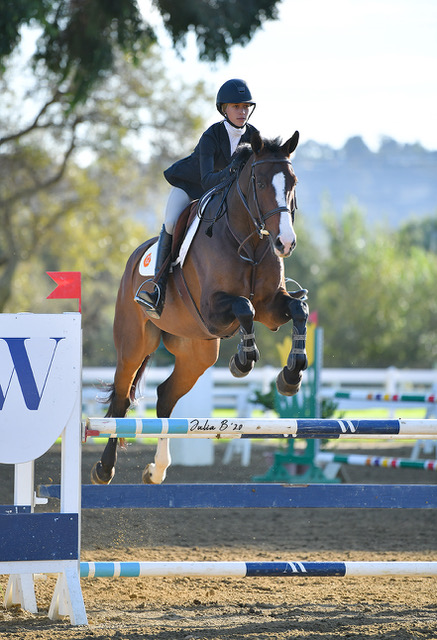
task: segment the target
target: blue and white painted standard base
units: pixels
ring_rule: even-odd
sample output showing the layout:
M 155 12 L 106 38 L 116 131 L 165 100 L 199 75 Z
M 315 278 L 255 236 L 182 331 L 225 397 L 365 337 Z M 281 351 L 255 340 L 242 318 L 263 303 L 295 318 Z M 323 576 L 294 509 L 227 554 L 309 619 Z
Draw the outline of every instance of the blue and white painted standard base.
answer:
M 177 576 L 196 577 L 306 577 L 383 576 L 437 576 L 437 562 L 306 562 L 292 561 L 288 562 L 80 562 L 80 576 L 84 578 L 153 577 Z

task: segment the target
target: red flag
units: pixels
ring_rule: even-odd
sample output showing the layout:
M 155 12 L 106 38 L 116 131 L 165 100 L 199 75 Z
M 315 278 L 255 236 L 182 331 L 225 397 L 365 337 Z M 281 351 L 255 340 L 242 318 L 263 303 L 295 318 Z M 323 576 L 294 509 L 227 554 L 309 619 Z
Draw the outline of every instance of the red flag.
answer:
M 75 298 L 79 300 L 79 312 L 81 312 L 81 272 L 46 272 L 53 279 L 57 286 L 47 298 L 48 299 L 66 299 Z
M 318 325 L 318 312 L 316 311 L 314 311 L 310 313 L 308 317 L 308 322 Z

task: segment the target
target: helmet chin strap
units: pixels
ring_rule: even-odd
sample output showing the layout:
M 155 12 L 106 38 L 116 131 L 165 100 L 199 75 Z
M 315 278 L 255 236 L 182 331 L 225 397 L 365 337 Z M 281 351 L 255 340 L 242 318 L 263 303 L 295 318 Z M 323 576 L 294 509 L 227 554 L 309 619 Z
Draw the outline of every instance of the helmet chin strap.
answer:
M 226 113 L 227 112 L 225 112 L 221 110 L 221 112 L 224 118 L 229 124 L 231 126 L 237 129 L 242 129 L 247 125 L 245 124 L 241 126 L 237 125 L 236 125 L 230 121 Z M 256 107 L 256 104 L 252 105 L 251 106 L 253 107 L 249 114 L 246 123 L 252 115 Z
M 224 114 L 224 117 L 227 123 L 232 127 L 236 129 L 242 129 L 246 127 L 246 122 L 244 125 L 240 126 L 235 124 L 231 122 L 226 114 Z

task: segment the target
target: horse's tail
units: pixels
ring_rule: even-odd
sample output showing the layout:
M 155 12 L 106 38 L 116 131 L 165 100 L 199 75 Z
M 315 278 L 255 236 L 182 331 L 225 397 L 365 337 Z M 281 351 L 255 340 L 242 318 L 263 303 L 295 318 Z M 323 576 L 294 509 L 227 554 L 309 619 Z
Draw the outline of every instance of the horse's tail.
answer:
M 124 415 L 125 414 L 129 408 L 129 402 L 123 409 L 116 406 L 115 389 L 114 383 L 105 385 L 105 390 L 107 394 L 99 400 L 104 404 L 109 404 L 105 417 L 125 417 L 121 414 L 124 408 Z M 129 395 L 130 405 L 135 401 L 135 395 L 136 389 L 143 375 L 151 355 L 147 355 L 137 371 L 133 382 L 130 389 Z
M 141 379 L 143 375 L 151 355 L 150 354 L 146 356 L 141 365 L 137 371 L 133 382 L 130 391 L 130 398 L 131 402 L 134 402 L 135 398 L 135 393 L 137 386 L 140 382 Z

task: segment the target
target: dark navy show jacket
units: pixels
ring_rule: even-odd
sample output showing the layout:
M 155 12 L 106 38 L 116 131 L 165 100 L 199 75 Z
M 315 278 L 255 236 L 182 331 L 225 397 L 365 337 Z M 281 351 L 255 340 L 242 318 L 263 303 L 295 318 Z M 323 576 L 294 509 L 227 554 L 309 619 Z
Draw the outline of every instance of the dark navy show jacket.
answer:
M 182 189 L 194 200 L 199 198 L 207 191 L 229 176 L 227 168 L 231 161 L 231 155 L 229 137 L 223 121 L 214 124 L 204 132 L 191 155 L 174 163 L 164 173 L 166 180 L 172 185 Z M 246 124 L 246 131 L 242 136 L 240 142 L 250 142 L 251 135 L 257 129 L 250 124 Z

